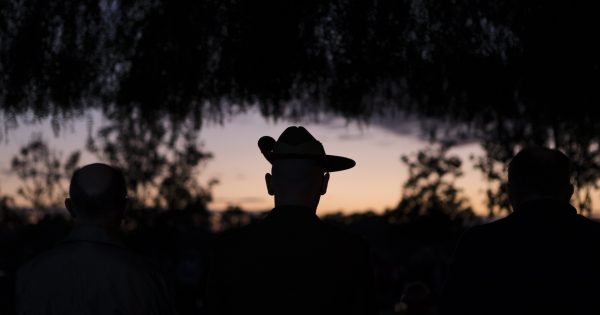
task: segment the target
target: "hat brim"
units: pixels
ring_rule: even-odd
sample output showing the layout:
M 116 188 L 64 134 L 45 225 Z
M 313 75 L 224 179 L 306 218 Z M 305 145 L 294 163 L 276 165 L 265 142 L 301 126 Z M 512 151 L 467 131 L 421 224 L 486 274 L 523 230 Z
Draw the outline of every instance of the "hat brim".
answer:
M 319 155 L 297 154 L 286 154 L 270 153 L 265 155 L 266 159 L 271 163 L 277 160 L 284 159 L 305 159 L 317 161 L 323 166 L 326 172 L 333 172 L 345 170 L 349 169 L 355 166 L 356 162 L 349 158 L 339 156 L 331 155 Z

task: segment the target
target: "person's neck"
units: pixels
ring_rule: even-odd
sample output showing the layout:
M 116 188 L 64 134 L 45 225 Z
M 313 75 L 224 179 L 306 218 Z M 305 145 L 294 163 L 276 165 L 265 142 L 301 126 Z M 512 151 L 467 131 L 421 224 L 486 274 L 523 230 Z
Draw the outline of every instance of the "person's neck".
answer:
M 275 201 L 275 207 L 278 208 L 286 207 L 303 208 L 308 210 L 312 212 L 312 213 L 316 213 L 317 211 L 317 205 L 311 205 L 307 203 L 291 202 L 279 202 Z
M 556 197 L 557 196 L 539 195 L 531 195 L 521 199 L 516 205 L 513 205 L 513 211 L 519 211 L 519 209 L 525 208 L 529 205 L 533 203 L 548 202 L 553 202 L 561 204 L 565 203 L 568 204 L 570 200 L 565 200 L 564 198 Z
M 76 227 L 80 227 L 91 226 L 102 229 L 110 233 L 119 233 L 120 229 L 120 224 L 116 224 L 115 222 L 111 222 L 102 220 L 93 220 L 81 218 L 79 218 L 74 220 L 74 226 Z

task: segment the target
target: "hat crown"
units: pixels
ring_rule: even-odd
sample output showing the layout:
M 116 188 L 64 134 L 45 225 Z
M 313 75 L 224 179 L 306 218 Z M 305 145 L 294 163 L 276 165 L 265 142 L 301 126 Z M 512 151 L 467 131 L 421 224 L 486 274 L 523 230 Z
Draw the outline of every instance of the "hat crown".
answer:
M 323 145 L 304 128 L 301 126 L 290 126 L 282 133 L 273 147 L 273 153 L 292 154 L 326 155 Z

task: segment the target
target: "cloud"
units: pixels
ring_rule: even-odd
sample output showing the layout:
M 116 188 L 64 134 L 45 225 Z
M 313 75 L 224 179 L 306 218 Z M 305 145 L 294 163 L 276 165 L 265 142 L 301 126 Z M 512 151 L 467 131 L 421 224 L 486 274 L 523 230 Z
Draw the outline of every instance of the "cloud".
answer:
M 337 138 L 341 141 L 354 141 L 367 139 L 371 138 L 371 136 L 365 133 L 355 133 L 353 134 L 342 134 Z

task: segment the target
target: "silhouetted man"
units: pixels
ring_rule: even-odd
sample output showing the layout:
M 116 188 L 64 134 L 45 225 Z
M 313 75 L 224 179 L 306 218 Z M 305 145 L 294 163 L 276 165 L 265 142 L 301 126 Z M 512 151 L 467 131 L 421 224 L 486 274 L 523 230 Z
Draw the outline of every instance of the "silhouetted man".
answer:
M 573 190 L 570 180 L 571 175 L 569 159 L 559 151 L 545 148 L 527 148 L 518 153 L 509 164 L 508 173 L 509 198 L 514 212 L 505 218 L 469 230 L 463 237 L 456 251 L 445 292 L 445 310 L 447 314 L 600 314 L 600 224 L 579 215 L 569 203 Z
M 17 286 L 17 306 L 19 314 L 54 314 L 58 315 L 73 314 L 173 314 L 168 291 L 161 277 L 143 260 L 126 249 L 117 237 L 127 202 L 125 182 L 121 172 L 107 165 L 101 164 L 90 164 L 76 171 L 71 180 L 69 193 L 70 197 L 65 200 L 66 207 L 74 219 L 75 226 L 66 240 L 56 247 L 35 258 L 19 271 Z
M 326 155 L 323 146 L 304 127 L 288 127 L 276 141 L 270 137 L 262 137 L 259 141 L 259 147 L 266 158 L 272 165 L 272 173 L 265 176 L 268 193 L 274 196 L 275 207 L 261 223 L 249 226 L 222 237 L 216 249 L 207 291 L 209 311 L 214 314 L 373 314 L 373 302 L 372 279 L 367 246 L 360 239 L 323 223 L 315 214 L 321 196 L 326 193 L 330 172 L 345 170 L 354 166 L 355 162 L 348 158 Z

